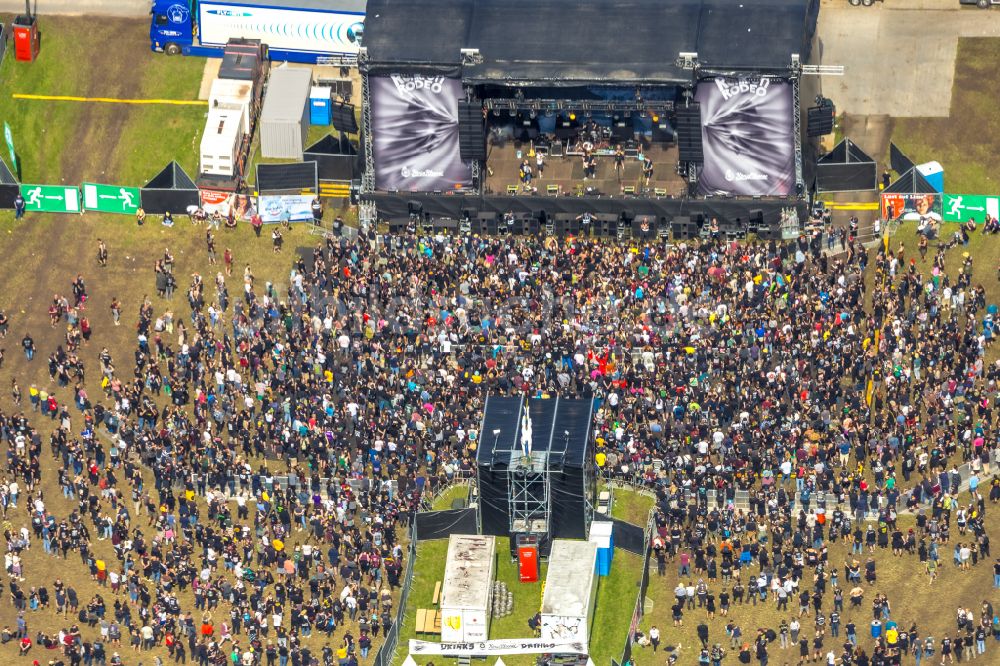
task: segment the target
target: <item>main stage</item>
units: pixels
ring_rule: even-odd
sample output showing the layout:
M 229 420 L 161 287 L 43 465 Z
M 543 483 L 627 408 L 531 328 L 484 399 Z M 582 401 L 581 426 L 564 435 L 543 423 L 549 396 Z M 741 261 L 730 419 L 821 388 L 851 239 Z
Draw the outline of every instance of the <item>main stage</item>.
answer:
M 557 216 L 617 215 L 622 228 L 645 215 L 638 225 L 683 229 L 682 238 L 700 232 L 711 218 L 742 234 L 760 226 L 775 229 L 794 214 L 805 220 L 808 208 L 802 162 L 799 80 L 809 56 L 819 5 L 818 0 L 766 0 L 749 4 L 718 0 L 549 0 L 542 4 L 521 0 L 369 0 L 364 48 L 358 58 L 362 73 L 364 173 L 360 190 L 363 221 L 388 221 L 405 217 L 423 225 L 441 220 L 475 232 L 474 221 L 508 213 L 528 215 L 519 231 L 532 234 Z

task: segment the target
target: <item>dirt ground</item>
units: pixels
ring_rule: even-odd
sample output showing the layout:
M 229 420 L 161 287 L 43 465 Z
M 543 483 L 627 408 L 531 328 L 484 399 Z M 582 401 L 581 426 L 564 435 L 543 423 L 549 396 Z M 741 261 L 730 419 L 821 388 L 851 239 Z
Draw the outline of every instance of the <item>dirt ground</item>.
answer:
M 0 284 L 0 306 L 11 318 L 10 334 L 0 342 L 7 356 L 0 370 L 0 410 L 9 413 L 18 411 L 10 396 L 10 380 L 16 377 L 25 396 L 31 383 L 46 387 L 64 404 L 72 403 L 72 387 L 59 388 L 48 378 L 45 359 L 63 340 L 65 328 L 48 326 L 47 307 L 54 293 L 70 294 L 70 280 L 81 273 L 87 282 L 89 298 L 85 313 L 91 320 L 95 335 L 80 353 L 88 371 L 88 390 L 94 398 L 103 397 L 96 379 L 100 349 L 106 345 L 120 364 L 128 365 L 135 345 L 135 326 L 139 304 L 147 294 L 152 296 L 157 315 L 169 308 L 182 317 L 188 309 L 182 294 L 192 272 L 200 272 L 210 282 L 221 266 L 209 266 L 204 246 L 204 230 L 179 217 L 173 229 L 163 228 L 156 218 L 139 229 L 129 216 L 29 216 L 19 225 L 3 217 L 0 235 Z M 248 262 L 259 279 L 271 281 L 282 291 L 297 248 L 311 249 L 321 240 L 299 225 L 288 232 L 283 253 L 274 255 L 269 238 L 256 239 L 249 227 L 217 233 L 219 251 L 232 247 L 239 270 Z M 111 607 L 115 598 L 109 588 L 99 588 L 75 552 L 66 560 L 51 558 L 37 542 L 25 555 L 25 586 L 51 586 L 57 577 L 74 586 L 83 605 L 99 592 Z M 77 506 L 61 497 L 55 471 L 57 463 L 45 445 L 41 485 L 47 506 L 58 516 L 66 516 Z M 175 256 L 179 288 L 172 301 L 157 298 L 152 266 L 167 247 Z M 76 617 L 58 617 L 51 608 L 25 613 L 30 631 L 52 633 L 76 623 Z M 36 658 L 43 664 L 59 655 L 36 646 L 26 658 L 18 657 L 14 643 L 0 646 L 0 664 L 29 664 Z M 16 627 L 16 613 L 7 594 L 8 577 L 1 574 L 0 626 Z M 137 657 L 126 644 L 120 651 L 127 665 L 150 664 L 155 653 L 168 660 L 165 648 Z M 32 332 L 38 352 L 33 362 L 26 361 L 18 343 L 26 331 Z M 6 517 L 15 529 L 30 523 L 23 500 L 17 509 L 9 510 Z M 110 247 L 109 267 L 98 268 L 96 254 L 97 238 L 103 238 Z M 32 413 L 29 417 L 46 442 L 55 422 Z M 123 302 L 122 325 L 114 328 L 108 306 L 114 296 Z M 117 562 L 109 541 L 94 541 L 96 553 L 108 562 Z M 317 654 L 327 637 L 316 631 L 305 643 Z M 194 608 L 190 590 L 179 597 L 183 608 Z M 79 429 L 80 413 L 73 408 L 74 429 Z M 94 639 L 96 630 L 83 627 L 84 636 Z M 301 541 L 301 534 L 288 540 L 289 549 Z M 343 628 L 328 642 L 337 647 Z M 272 469 L 286 467 L 272 462 Z

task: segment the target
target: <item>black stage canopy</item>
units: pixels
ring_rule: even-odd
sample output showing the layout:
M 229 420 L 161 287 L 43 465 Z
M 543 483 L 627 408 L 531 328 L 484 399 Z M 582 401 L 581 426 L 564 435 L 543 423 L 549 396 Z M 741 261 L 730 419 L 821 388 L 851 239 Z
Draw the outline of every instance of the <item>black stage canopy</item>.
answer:
M 368 0 L 364 42 L 369 55 L 369 71 L 400 72 L 427 69 L 455 77 L 460 69 L 466 82 L 540 85 L 577 84 L 581 82 L 618 83 L 670 83 L 690 81 L 691 74 L 675 65 L 679 52 L 695 52 L 703 69 L 759 71 L 788 68 L 793 52 L 806 62 L 818 12 L 817 0 L 569 0 Z M 478 49 L 482 63 L 462 66 L 462 49 Z
M 827 154 L 818 160 L 816 166 L 816 191 L 823 192 L 871 191 L 877 189 L 876 162 L 849 139 L 845 138 Z
M 200 199 L 198 187 L 193 181 L 176 162 L 172 161 L 141 189 L 141 202 L 145 212 L 151 214 L 163 214 L 167 212 L 183 212 L 190 206 L 200 206 Z
M 936 194 L 937 190 L 924 177 L 915 167 L 912 167 L 882 191 L 885 193 L 922 194 Z
M 554 197 L 535 195 L 513 196 L 493 196 L 401 193 L 377 193 L 362 195 L 363 201 L 375 203 L 380 219 L 403 218 L 408 216 L 410 202 L 419 202 L 424 213 L 434 218 L 462 219 L 464 211 L 485 212 L 502 216 L 505 212 L 537 214 L 544 210 L 549 217 L 559 214 L 578 216 L 584 213 L 619 215 L 626 210 L 635 215 L 648 215 L 670 221 L 679 216 L 688 216 L 693 220 L 699 217 L 708 220 L 714 217 L 722 223 L 748 220 L 752 211 L 760 211 L 764 225 L 777 229 L 781 223 L 783 208 L 796 208 L 800 221 L 808 216 L 808 202 L 800 199 L 712 197 L 703 199 L 687 198 L 638 198 L 574 196 Z

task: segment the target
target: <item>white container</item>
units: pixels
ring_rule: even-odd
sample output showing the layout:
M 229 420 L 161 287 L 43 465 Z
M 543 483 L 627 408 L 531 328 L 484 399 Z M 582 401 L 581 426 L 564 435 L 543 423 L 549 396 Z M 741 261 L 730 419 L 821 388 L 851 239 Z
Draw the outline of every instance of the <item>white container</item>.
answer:
M 587 541 L 556 539 L 553 543 L 549 558 L 548 570 L 541 608 L 541 638 L 545 641 L 574 641 L 586 644 L 589 640 L 589 628 L 595 602 L 597 586 L 595 580 L 596 574 L 597 544 Z
M 241 130 L 242 118 L 240 111 L 227 109 L 212 109 L 209 113 L 201 143 L 200 154 L 200 174 L 230 177 L 235 175 L 240 145 L 243 134 Z
M 229 79 L 216 79 L 212 84 L 209 96 L 209 109 L 232 110 L 238 111 L 241 117 L 241 133 L 250 134 L 251 106 L 253 95 L 253 85 L 252 81 Z
M 468 642 L 488 640 L 493 578 L 495 573 L 495 540 L 494 536 L 460 535 L 452 534 L 450 538 L 441 595 L 441 638 L 443 642 Z
M 260 126 L 261 156 L 267 158 L 281 158 L 302 160 L 309 126 L 309 114 L 308 99 L 312 84 L 312 72 L 309 68 L 283 67 L 272 68 L 261 115 Z

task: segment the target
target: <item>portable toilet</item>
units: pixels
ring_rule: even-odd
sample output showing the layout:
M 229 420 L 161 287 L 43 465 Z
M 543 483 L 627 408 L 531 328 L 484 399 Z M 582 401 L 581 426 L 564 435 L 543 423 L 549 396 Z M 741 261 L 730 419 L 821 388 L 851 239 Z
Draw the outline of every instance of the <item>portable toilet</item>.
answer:
M 332 118 L 332 89 L 328 87 L 323 87 L 315 86 L 311 88 L 309 103 L 310 107 L 310 124 L 315 125 L 327 126 L 331 124 Z
M 613 522 L 596 520 L 591 523 L 589 541 L 597 546 L 597 572 L 599 576 L 604 577 L 609 576 L 613 557 Z
M 944 170 L 940 163 L 936 161 L 932 161 L 923 164 L 917 165 L 916 169 L 938 193 L 944 192 Z
M 15 17 L 12 23 L 15 47 L 15 60 L 30 62 L 37 58 L 40 48 L 40 37 L 37 18 L 29 13 Z

